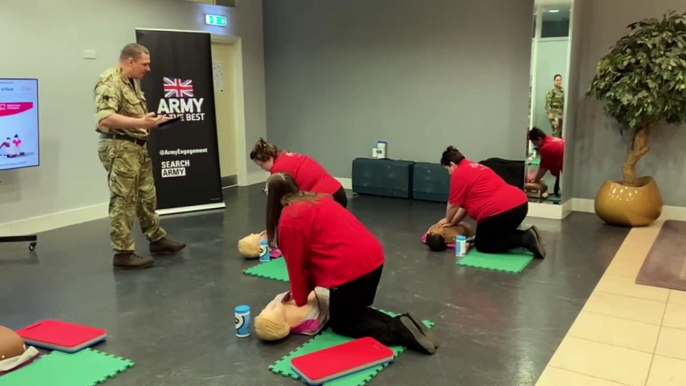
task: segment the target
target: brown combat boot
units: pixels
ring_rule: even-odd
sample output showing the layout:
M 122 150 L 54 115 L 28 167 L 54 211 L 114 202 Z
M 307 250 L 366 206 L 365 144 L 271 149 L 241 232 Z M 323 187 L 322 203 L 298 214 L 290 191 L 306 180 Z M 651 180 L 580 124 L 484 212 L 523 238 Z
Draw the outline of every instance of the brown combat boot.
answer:
M 150 243 L 149 248 L 150 252 L 154 255 L 169 254 L 174 254 L 182 250 L 186 247 L 185 243 L 176 242 L 169 239 L 165 237 L 155 242 Z
M 143 257 L 138 255 L 133 252 L 126 252 L 122 253 L 115 253 L 113 260 L 113 265 L 118 268 L 133 269 L 138 269 L 147 268 L 153 266 L 154 262 L 153 257 Z

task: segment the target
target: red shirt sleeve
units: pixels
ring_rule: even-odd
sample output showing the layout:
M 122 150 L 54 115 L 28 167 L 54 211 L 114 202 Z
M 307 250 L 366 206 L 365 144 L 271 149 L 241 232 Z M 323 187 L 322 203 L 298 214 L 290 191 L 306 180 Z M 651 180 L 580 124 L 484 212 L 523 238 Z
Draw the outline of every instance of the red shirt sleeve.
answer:
M 463 205 L 467 187 L 465 183 L 465 175 L 458 175 L 457 169 L 451 176 L 450 188 L 449 203 L 455 206 L 461 206 Z
M 297 306 L 300 307 L 307 304 L 309 294 L 314 288 L 311 282 L 309 273 L 307 269 L 307 265 L 309 258 L 309 243 L 307 235 L 301 230 L 296 227 L 287 225 L 283 226 L 279 226 L 278 245 L 286 262 L 291 290 L 291 294 Z

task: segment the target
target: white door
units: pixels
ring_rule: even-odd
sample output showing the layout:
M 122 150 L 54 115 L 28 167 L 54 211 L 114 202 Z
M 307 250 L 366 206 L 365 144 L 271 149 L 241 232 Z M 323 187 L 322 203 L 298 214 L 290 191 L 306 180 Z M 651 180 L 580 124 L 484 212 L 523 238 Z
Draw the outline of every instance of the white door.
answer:
M 213 70 L 215 93 L 215 100 L 217 123 L 218 144 L 220 161 L 220 169 L 222 177 L 237 176 L 238 172 L 238 168 L 236 156 L 236 122 L 234 89 L 235 87 L 233 62 L 234 63 L 236 45 L 217 43 L 212 43 L 212 50 Z

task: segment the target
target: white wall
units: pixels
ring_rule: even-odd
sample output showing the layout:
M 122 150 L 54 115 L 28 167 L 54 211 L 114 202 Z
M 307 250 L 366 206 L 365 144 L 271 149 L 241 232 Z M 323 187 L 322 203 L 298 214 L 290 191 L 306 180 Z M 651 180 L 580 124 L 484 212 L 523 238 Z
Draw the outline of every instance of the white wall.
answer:
M 40 79 L 41 163 L 40 168 L 0 172 L 0 233 L 40 230 L 18 226 L 9 227 L 7 223 L 72 210 L 72 218 L 78 217 L 74 209 L 92 207 L 81 215 L 105 217 L 108 198 L 105 173 L 96 155 L 97 134 L 94 123 L 93 88 L 99 73 L 115 63 L 123 45 L 135 41 L 135 28 L 155 28 L 208 31 L 222 36 L 240 36 L 242 40 L 247 151 L 260 136 L 266 136 L 263 33 L 262 28 L 262 2 L 257 0 L 241 1 L 238 8 L 227 8 L 175 0 L 59 0 L 0 0 L 0 10 L 3 20 L 0 24 L 0 35 L 3 39 L 0 77 L 36 77 Z M 228 28 L 208 27 L 204 25 L 204 13 L 223 14 L 229 18 Z M 81 53 L 85 49 L 97 50 L 97 60 L 84 60 Z M 249 177 L 259 178 L 258 169 L 249 163 Z M 43 223 L 54 220 L 54 216 L 48 216 Z
M 569 61 L 568 61 L 570 38 L 547 38 L 538 40 L 537 48 L 535 80 L 535 85 L 533 105 L 533 125 L 543 130 L 548 133 L 552 133 L 552 129 L 548 120 L 545 108 L 546 94 L 551 90 L 554 85 L 554 76 L 560 73 L 563 77 L 563 86 L 566 94 L 568 81 L 567 77 Z

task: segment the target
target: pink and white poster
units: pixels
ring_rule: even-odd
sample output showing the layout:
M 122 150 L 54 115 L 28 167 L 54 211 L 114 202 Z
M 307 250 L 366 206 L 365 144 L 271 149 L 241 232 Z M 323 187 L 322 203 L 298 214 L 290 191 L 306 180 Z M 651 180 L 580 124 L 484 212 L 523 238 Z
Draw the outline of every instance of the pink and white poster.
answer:
M 39 130 L 38 107 L 38 81 L 34 79 L 0 79 L 0 170 L 34 167 L 39 165 Z

